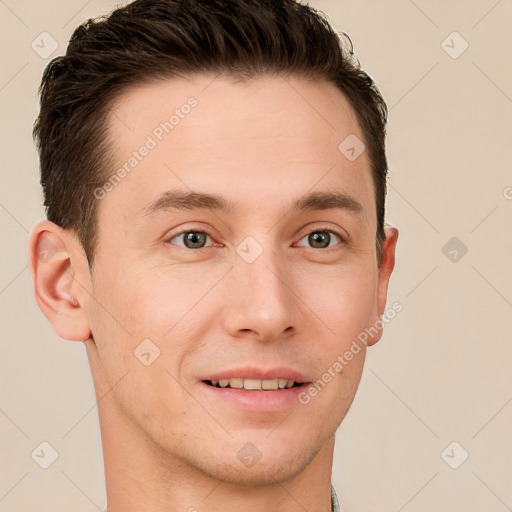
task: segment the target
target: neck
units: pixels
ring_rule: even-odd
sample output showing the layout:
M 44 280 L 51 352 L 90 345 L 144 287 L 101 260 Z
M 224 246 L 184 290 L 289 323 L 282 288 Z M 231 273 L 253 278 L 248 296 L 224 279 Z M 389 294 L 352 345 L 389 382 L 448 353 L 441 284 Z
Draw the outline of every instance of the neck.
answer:
M 243 486 L 217 480 L 163 451 L 131 425 L 121 423 L 103 403 L 100 422 L 104 455 L 108 512 L 158 512 L 181 511 L 194 512 L 205 510 L 212 512 L 238 512 L 242 509 L 248 512 L 261 512 L 271 510 L 282 512 L 294 512 L 299 509 L 311 512 L 327 512 L 331 510 L 330 491 L 334 439 L 329 439 L 305 470 L 290 479 L 266 486 Z
M 271 510 L 282 512 L 295 512 L 302 509 L 311 512 L 329 512 L 331 508 L 331 478 L 334 443 L 334 435 L 327 439 L 308 465 L 303 470 L 291 477 L 281 478 L 278 473 L 272 485 L 240 485 L 214 478 L 159 446 L 120 409 L 109 386 L 98 373 L 93 371 L 97 399 L 104 458 L 108 512 L 165 512 L 176 511 L 197 512 L 203 510 L 210 512 L 238 512 L 242 509 L 248 512 L 261 512 Z

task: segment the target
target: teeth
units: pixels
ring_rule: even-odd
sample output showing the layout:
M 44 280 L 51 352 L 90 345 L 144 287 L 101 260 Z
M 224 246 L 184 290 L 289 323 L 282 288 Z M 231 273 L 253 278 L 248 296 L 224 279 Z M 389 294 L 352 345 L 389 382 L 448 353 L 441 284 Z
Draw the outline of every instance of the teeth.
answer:
M 278 389 L 278 379 L 274 379 L 270 380 L 263 380 L 261 383 L 261 388 L 267 390 L 274 390 Z
M 262 387 L 262 381 L 257 379 L 244 379 L 243 384 L 244 389 L 249 390 L 261 389 Z
M 240 389 L 244 388 L 244 379 L 240 378 L 233 378 L 229 379 L 229 386 L 233 388 Z
M 291 388 L 295 384 L 295 380 L 281 379 L 270 379 L 266 380 L 254 379 L 232 378 L 230 379 L 210 380 L 213 386 L 222 388 L 229 387 L 237 389 L 256 390 L 273 390 Z

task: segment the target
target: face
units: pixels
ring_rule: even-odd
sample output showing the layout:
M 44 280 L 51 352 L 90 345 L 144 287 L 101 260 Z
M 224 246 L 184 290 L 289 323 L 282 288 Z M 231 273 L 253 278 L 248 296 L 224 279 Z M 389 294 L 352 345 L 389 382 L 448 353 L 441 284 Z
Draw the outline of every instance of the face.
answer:
M 150 439 L 168 458 L 227 482 L 263 483 L 291 477 L 304 469 L 331 437 L 349 409 L 358 385 L 365 355 L 365 346 L 328 379 L 324 376 L 366 327 L 373 325 L 382 311 L 389 272 L 377 267 L 375 201 L 367 151 L 354 160 L 339 150 L 340 143 L 351 134 L 364 139 L 349 103 L 332 84 L 261 77 L 243 84 L 211 76 L 139 86 L 121 95 L 110 113 L 109 123 L 117 161 L 110 180 L 97 194 L 100 200 L 98 241 L 90 281 L 90 297 L 85 307 L 93 342 L 88 345 L 95 380 L 116 384 L 111 394 L 127 424 Z M 320 380 L 315 394 L 304 393 Z

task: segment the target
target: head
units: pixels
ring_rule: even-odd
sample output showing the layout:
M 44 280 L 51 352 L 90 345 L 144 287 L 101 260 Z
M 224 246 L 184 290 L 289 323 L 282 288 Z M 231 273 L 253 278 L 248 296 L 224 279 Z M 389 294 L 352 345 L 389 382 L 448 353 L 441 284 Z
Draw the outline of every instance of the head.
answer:
M 85 342 L 96 387 L 105 391 L 115 385 L 107 402 L 128 423 L 170 458 L 209 475 L 233 482 L 262 482 L 288 478 L 311 463 L 347 413 L 360 380 L 366 345 L 306 404 L 298 400 L 269 412 L 222 399 L 210 381 L 248 367 L 264 373 L 279 368 L 306 384 L 317 382 L 358 337 L 384 313 L 389 276 L 393 267 L 397 231 L 383 228 L 387 166 L 385 151 L 386 105 L 372 79 L 359 66 L 346 39 L 336 33 L 319 13 L 292 0 L 137 0 L 103 18 L 84 23 L 73 34 L 65 56 L 54 59 L 46 68 L 41 86 L 41 111 L 33 129 L 40 153 L 41 175 L 48 220 L 33 229 L 31 265 L 38 303 L 61 337 Z M 248 443 L 263 455 L 255 466 L 242 465 L 239 450 Z M 380 339 L 380 330 L 365 341 L 371 345 Z

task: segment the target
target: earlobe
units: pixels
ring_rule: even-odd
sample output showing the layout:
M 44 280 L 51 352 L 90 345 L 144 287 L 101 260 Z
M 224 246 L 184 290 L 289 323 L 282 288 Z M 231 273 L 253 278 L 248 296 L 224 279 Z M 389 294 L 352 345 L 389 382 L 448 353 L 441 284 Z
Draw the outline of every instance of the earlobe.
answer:
M 374 320 L 374 328 L 371 332 L 378 331 L 368 338 L 367 346 L 370 346 L 378 342 L 382 335 L 383 322 L 380 320 L 385 311 L 387 296 L 388 285 L 395 263 L 395 251 L 399 233 L 397 228 L 393 227 L 386 227 L 386 236 L 382 246 L 382 255 L 379 267 L 376 302 L 376 312 Z
M 33 283 L 36 302 L 43 313 L 51 323 L 56 333 L 62 338 L 72 341 L 83 341 L 89 338 L 91 334 L 84 305 L 86 297 L 83 290 L 76 280 L 77 270 L 77 265 L 83 265 L 79 253 L 76 249 L 77 241 L 70 232 L 64 230 L 50 221 L 42 221 L 35 226 L 30 234 L 29 245 L 29 265 Z

